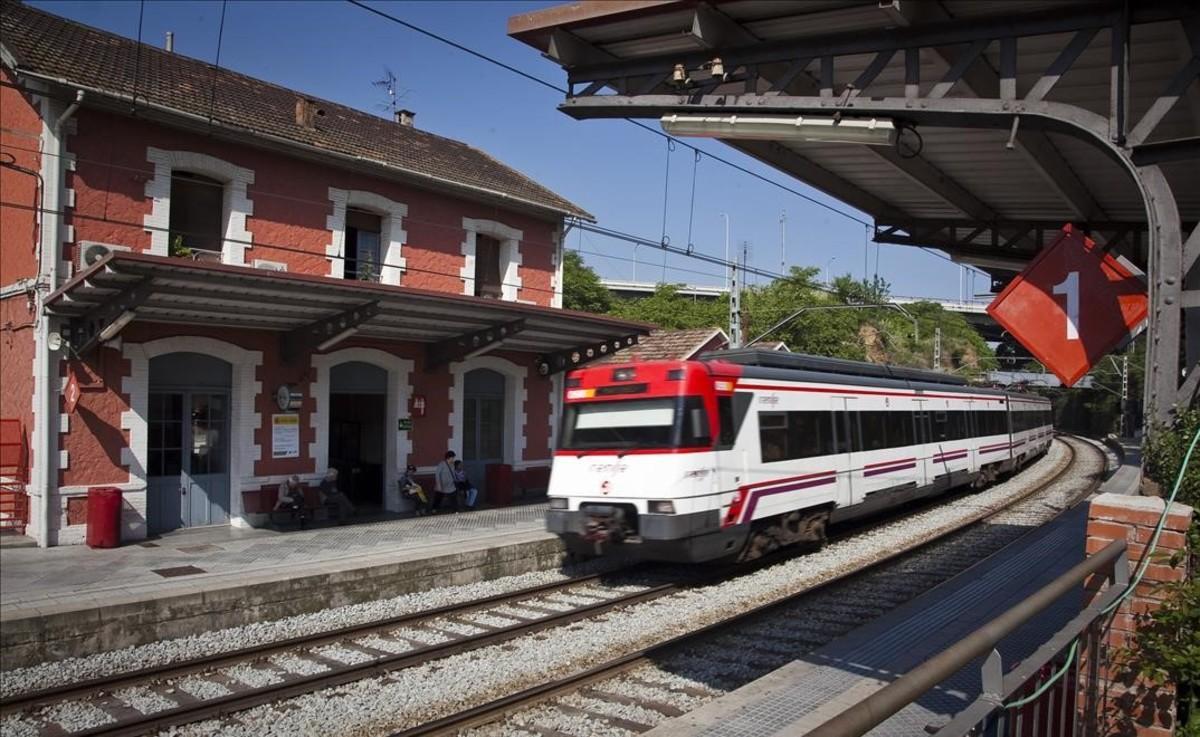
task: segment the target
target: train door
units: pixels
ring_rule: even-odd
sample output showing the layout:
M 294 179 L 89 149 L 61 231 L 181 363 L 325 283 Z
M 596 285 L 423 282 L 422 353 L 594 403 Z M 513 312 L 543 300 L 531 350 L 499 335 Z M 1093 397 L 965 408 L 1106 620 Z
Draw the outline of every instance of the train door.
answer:
M 853 412 L 853 398 L 836 397 L 832 398 L 834 421 L 834 432 L 837 445 L 838 461 L 838 506 L 853 505 L 863 500 L 862 479 L 855 470 L 862 467 L 855 457 L 854 439 L 858 432 L 857 413 Z
M 916 480 L 918 486 L 925 486 L 931 483 L 933 479 L 937 474 L 937 469 L 932 459 L 936 452 L 937 447 L 932 434 L 930 414 L 925 399 L 917 399 L 913 416 L 915 440 L 917 444 L 915 448 L 918 461 Z

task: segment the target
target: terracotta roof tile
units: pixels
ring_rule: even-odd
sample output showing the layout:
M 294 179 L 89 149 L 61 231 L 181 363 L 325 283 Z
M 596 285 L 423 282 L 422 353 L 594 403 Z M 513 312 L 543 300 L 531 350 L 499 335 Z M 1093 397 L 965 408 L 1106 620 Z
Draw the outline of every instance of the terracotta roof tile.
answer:
M 345 155 L 358 156 L 396 170 L 399 176 L 434 177 L 465 188 L 486 190 L 500 197 L 516 198 L 551 211 L 590 218 L 588 212 L 472 146 L 311 96 L 162 49 L 139 43 L 40 11 L 14 0 L 0 0 L 0 30 L 5 48 L 14 55 L 18 71 L 92 89 L 111 96 L 143 102 L 193 116 L 212 119 L 225 128 L 274 137 Z M 296 101 L 301 98 L 312 100 L 324 113 L 312 129 L 296 124 Z
M 727 342 L 723 332 L 718 328 L 706 328 L 675 330 L 656 330 L 641 338 L 638 345 L 594 362 L 598 364 L 627 363 L 632 362 L 662 360 L 683 360 L 695 357 L 701 348 L 707 345 L 714 335 L 720 334 L 721 344 L 715 348 L 723 348 Z

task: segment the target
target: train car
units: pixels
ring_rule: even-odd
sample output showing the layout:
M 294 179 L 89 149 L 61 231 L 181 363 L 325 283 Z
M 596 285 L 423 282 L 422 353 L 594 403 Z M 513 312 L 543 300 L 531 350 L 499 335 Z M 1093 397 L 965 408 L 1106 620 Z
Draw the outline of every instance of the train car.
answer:
M 972 387 L 959 378 L 940 373 L 771 351 L 748 349 L 710 353 L 698 361 L 661 361 L 581 368 L 567 375 L 562 428 L 550 478 L 547 529 L 559 535 L 571 551 L 587 555 L 605 554 L 617 548 L 642 559 L 671 561 L 750 560 L 786 544 L 823 542 L 826 526 L 966 485 L 983 485 L 1045 453 L 1052 438 L 1050 402 L 1040 397 Z

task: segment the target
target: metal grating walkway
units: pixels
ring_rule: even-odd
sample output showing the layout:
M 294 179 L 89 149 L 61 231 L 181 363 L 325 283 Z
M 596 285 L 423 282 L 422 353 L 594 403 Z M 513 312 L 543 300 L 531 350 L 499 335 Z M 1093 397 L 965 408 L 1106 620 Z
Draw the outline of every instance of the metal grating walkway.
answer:
M 664 724 L 650 733 L 656 737 L 764 737 L 768 735 L 801 735 L 866 697 L 1039 589 L 1083 558 L 1087 506 L 1081 504 L 1051 524 L 1034 530 L 986 560 L 874 622 L 682 718 Z M 927 734 L 926 725 L 940 724 L 970 703 L 980 691 L 980 659 L 973 662 L 868 734 L 874 737 L 910 737 Z M 1006 638 L 998 647 L 1008 668 L 1037 648 L 1081 608 L 1082 594 L 1072 592 Z

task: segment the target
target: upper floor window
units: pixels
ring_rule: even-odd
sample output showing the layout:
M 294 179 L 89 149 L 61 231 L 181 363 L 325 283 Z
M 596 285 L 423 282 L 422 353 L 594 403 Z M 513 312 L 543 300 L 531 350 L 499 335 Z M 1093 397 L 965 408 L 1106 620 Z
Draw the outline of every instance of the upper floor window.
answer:
M 343 273 L 344 278 L 349 279 L 378 282 L 382 274 L 381 234 L 383 229 L 381 216 L 369 212 L 347 208 L 346 213 L 345 240 L 345 261 Z
M 501 244 L 497 239 L 480 234 L 476 235 L 475 254 L 474 296 L 502 299 L 503 294 L 501 260 Z
M 219 260 L 222 247 L 224 224 L 224 183 L 209 177 L 175 169 L 171 174 L 169 226 L 170 239 L 169 244 L 171 255 L 202 257 L 212 255 Z

